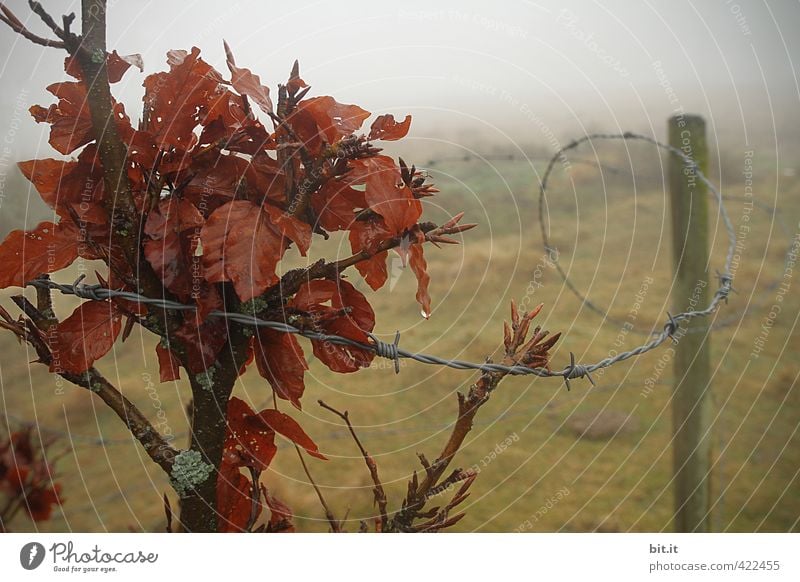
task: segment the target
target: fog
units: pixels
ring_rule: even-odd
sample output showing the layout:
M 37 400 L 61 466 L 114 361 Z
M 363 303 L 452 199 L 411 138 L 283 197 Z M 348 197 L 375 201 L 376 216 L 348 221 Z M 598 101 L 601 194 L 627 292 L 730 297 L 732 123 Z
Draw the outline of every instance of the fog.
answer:
M 232 45 L 238 63 L 258 73 L 272 88 L 285 79 L 295 57 L 314 94 L 332 94 L 341 102 L 356 102 L 372 112 L 413 113 L 415 120 L 410 140 L 423 149 L 444 141 L 475 150 L 498 144 L 536 143 L 547 149 L 586 131 L 631 129 L 663 135 L 665 117 L 678 110 L 705 115 L 717 146 L 779 148 L 794 141 L 799 94 L 795 63 L 800 63 L 800 3 L 792 1 L 721 0 L 710 2 L 605 0 L 601 2 L 456 1 L 387 3 L 361 0 L 281 3 L 234 0 L 227 2 L 110 2 L 108 44 L 123 54 L 141 52 L 147 73 L 165 68 L 165 54 L 168 49 L 198 46 L 207 60 L 224 71 L 223 37 Z M 5 28 L 0 29 L 0 111 L 4 112 L 0 127 L 12 158 L 23 158 L 46 148 L 46 126 L 37 126 L 25 111 L 32 104 L 53 102 L 43 87 L 63 78 L 63 51 L 36 46 Z M 139 113 L 143 74 L 131 70 L 115 90 L 135 119 Z M 33 30 L 45 36 L 48 31 L 22 0 L 5 3 Z M 53 14 L 79 9 L 78 2 L 43 2 Z

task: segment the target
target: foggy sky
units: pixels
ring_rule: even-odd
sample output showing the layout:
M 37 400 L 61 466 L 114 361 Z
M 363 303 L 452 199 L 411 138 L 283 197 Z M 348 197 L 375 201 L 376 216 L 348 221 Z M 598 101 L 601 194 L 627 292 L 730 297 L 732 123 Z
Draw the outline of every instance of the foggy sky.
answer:
M 372 112 L 413 113 L 415 120 L 411 136 L 423 140 L 445 135 L 464 143 L 485 132 L 497 141 L 520 140 L 554 144 L 554 136 L 572 135 L 591 129 L 632 129 L 662 132 L 665 116 L 678 109 L 706 114 L 713 131 L 744 144 L 757 135 L 794 130 L 799 92 L 795 63 L 800 63 L 800 3 L 789 1 L 724 0 L 687 2 L 678 0 L 532 2 L 516 0 L 408 1 L 401 3 L 355 0 L 332 2 L 295 1 L 287 3 L 234 0 L 223 2 L 110 2 L 108 45 L 123 54 L 142 53 L 146 74 L 164 69 L 166 50 L 198 46 L 210 64 L 225 72 L 222 38 L 228 39 L 239 64 L 255 71 L 274 90 L 278 82 L 284 81 L 294 59 L 300 59 L 302 76 L 312 85 L 313 94 L 332 94 L 341 102 L 356 102 Z M 32 103 L 51 104 L 45 85 L 63 79 L 63 51 L 32 45 L 3 26 L 0 30 L 0 132 L 14 131 L 13 148 L 21 157 L 45 145 L 47 127 L 36 125 L 25 111 Z M 132 69 L 115 89 L 133 119 L 139 118 L 143 75 Z M 6 2 L 33 31 L 46 35 L 46 30 L 22 0 Z M 55 15 L 80 8 L 77 2 L 42 2 Z

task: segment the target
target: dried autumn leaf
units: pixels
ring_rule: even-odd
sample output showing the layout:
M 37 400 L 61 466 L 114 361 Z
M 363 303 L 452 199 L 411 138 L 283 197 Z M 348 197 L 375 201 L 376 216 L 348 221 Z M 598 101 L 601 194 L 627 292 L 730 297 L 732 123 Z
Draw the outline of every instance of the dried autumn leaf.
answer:
M 293 307 L 307 312 L 319 318 L 318 327 L 326 333 L 334 334 L 364 343 L 369 341 L 368 333 L 373 330 L 375 321 L 374 312 L 364 296 L 347 281 L 340 279 L 336 281 L 326 280 L 314 280 L 304 283 L 290 303 Z M 316 357 L 333 371 L 343 373 L 354 372 L 361 368 L 369 366 L 374 357 L 373 352 L 353 347 L 312 340 L 313 351 Z M 341 313 L 344 309 L 350 311 L 345 314 Z
M 410 128 L 411 120 L 411 116 L 407 114 L 403 121 L 399 123 L 395 121 L 394 116 L 390 114 L 381 115 L 372 123 L 369 135 L 369 140 L 374 140 L 378 139 L 388 141 L 399 140 L 406 136 Z
M 31 231 L 16 230 L 11 232 L 0 245 L 0 289 L 12 286 L 23 286 L 41 274 L 48 274 L 59 270 L 69 265 L 77 258 L 82 243 L 82 235 L 73 223 L 67 221 L 56 224 L 44 221 Z
M 369 112 L 356 105 L 343 104 L 336 102 L 334 98 L 329 96 L 320 96 L 301 101 L 297 107 L 297 112 L 308 112 L 313 118 L 320 132 L 328 143 L 332 144 L 342 138 L 350 135 L 359 129 L 365 120 L 370 116 Z
M 356 190 L 344 182 L 336 180 L 328 180 L 322 186 L 311 198 L 311 205 L 318 220 L 319 225 L 328 232 L 350 229 L 355 220 L 358 211 L 363 209 L 367 206 L 363 191 Z
M 203 226 L 204 218 L 198 209 L 192 204 L 186 200 L 173 197 L 161 199 L 156 208 L 149 213 L 144 229 L 145 234 L 155 240 L 161 240 L 172 234 L 178 234 L 186 230 Z
M 273 105 L 269 95 L 269 88 L 261 84 L 260 77 L 252 73 L 249 69 L 236 66 L 229 46 L 227 42 L 223 41 L 227 57 L 226 62 L 232 76 L 231 83 L 234 89 L 241 95 L 245 95 L 254 101 L 264 113 L 271 113 L 273 109 Z
M 247 169 L 250 164 L 245 160 L 237 156 L 227 155 L 220 155 L 213 158 L 202 159 L 192 162 L 190 179 L 183 192 L 184 197 L 189 199 L 199 206 L 201 201 L 208 201 L 209 197 L 218 198 L 227 202 L 234 199 L 241 190 L 244 182 L 249 181 L 247 175 Z M 216 207 L 216 205 L 211 207 L 212 212 Z
M 264 494 L 267 505 L 271 511 L 271 515 L 268 523 L 272 531 L 289 532 L 294 532 L 294 526 L 292 522 L 293 514 L 290 508 L 285 504 L 270 494 L 266 489 Z
M 284 211 L 271 205 L 267 205 L 264 207 L 269 216 L 270 220 L 281 234 L 296 244 L 302 256 L 305 256 L 311 245 L 312 233 L 311 226 L 308 224 L 299 220 L 295 217 Z
M 90 113 L 85 85 L 82 81 L 54 83 L 47 87 L 48 91 L 58 98 L 58 102 L 46 108 L 36 105 L 30 107 L 29 111 L 37 123 L 45 122 L 51 124 L 49 144 L 60 153 L 67 155 L 94 139 Z M 133 131 L 123 105 L 114 101 L 113 106 L 114 120 L 122 136 L 129 136 Z
M 115 49 L 112 53 L 107 53 L 106 58 L 106 64 L 109 83 L 115 83 L 119 81 L 131 66 L 134 66 L 142 72 L 144 71 L 144 64 L 141 54 L 119 55 Z M 65 58 L 64 68 L 69 75 L 79 80 L 83 80 L 83 73 L 78 62 L 77 57 L 70 55 Z
M 352 175 L 353 184 L 366 183 L 365 198 L 370 209 L 382 216 L 389 231 L 393 234 L 399 234 L 416 224 L 422 212 L 422 206 L 402 180 L 399 168 L 395 164 L 393 160 L 387 156 L 376 156 L 353 161 L 351 165 L 354 169 Z
M 165 149 L 172 147 L 187 150 L 193 146 L 197 139 L 193 129 L 207 121 L 211 121 L 224 113 L 224 109 L 228 107 L 228 92 L 224 91 L 219 84 L 221 77 L 213 68 L 200 58 L 200 50 L 194 46 L 190 52 L 182 51 L 169 51 L 168 56 L 169 71 L 150 75 L 144 80 L 145 94 L 144 99 L 146 116 L 148 121 L 147 130 L 153 134 L 156 144 Z
M 108 220 L 106 212 L 103 207 L 104 187 L 102 168 L 96 156 L 97 148 L 91 143 L 81 151 L 77 161 L 68 161 L 49 159 L 34 160 L 19 162 L 18 166 L 23 174 L 35 187 L 44 202 L 54 209 L 60 217 L 71 220 L 75 213 L 82 221 L 94 224 L 105 224 Z
M 356 263 L 356 268 L 373 290 L 378 290 L 385 284 L 388 278 L 387 261 L 388 255 L 387 251 L 376 252 L 379 244 L 388 239 L 392 238 L 392 233 L 388 231 L 383 220 L 379 217 L 373 217 L 366 220 L 354 221 L 350 227 L 349 240 L 354 254 L 364 252 L 373 255 L 368 259 Z
M 285 437 L 306 450 L 309 455 L 324 460 L 328 459 L 320 453 L 318 447 L 314 442 L 305 432 L 296 421 L 289 416 L 275 409 L 267 409 L 260 412 L 257 417 L 268 426 L 277 433 Z
M 287 241 L 275 228 L 262 208 L 248 201 L 237 201 L 227 203 L 213 212 L 202 229 L 200 238 L 202 243 L 204 274 L 206 280 L 212 283 L 231 281 L 240 299 L 246 301 L 260 294 L 278 280 L 275 270 L 287 246 Z
M 51 124 L 49 144 L 60 153 L 67 155 L 93 140 L 92 127 L 85 86 L 82 82 L 63 82 L 49 85 L 46 89 L 59 99 L 58 103 L 53 105 L 46 109 L 36 105 L 31 107 L 30 111 L 37 123 L 47 122 Z
M 268 381 L 275 392 L 280 398 L 290 401 L 296 408 L 301 409 L 300 400 L 304 391 L 304 374 L 308 367 L 302 349 L 293 334 L 283 333 L 265 328 L 259 328 L 254 340 L 255 361 L 260 375 Z
M 53 506 L 63 503 L 60 497 L 61 487 L 60 483 L 55 483 L 51 486 L 45 485 L 41 485 L 32 489 L 31 491 L 25 494 L 25 500 L 23 507 L 25 511 L 33 522 L 45 521 L 51 518 Z
M 230 463 L 222 462 L 217 479 L 217 509 L 219 513 L 218 528 L 219 533 L 243 532 L 250 520 L 252 509 L 252 484 L 249 478 L 242 474 L 238 466 Z M 256 518 L 261 514 L 262 504 L 260 500 L 256 505 Z
M 431 300 L 428 289 L 430 278 L 427 272 L 427 264 L 423 252 L 423 248 L 421 244 L 412 244 L 409 249 L 409 264 L 417 279 L 418 283 L 416 298 L 422 309 L 422 314 L 427 320 L 431 314 Z
M 254 412 L 247 403 L 236 397 L 231 397 L 228 402 L 227 419 L 228 430 L 226 436 L 224 447 L 223 460 L 238 467 L 252 467 L 259 471 L 263 471 L 269 466 L 277 451 L 274 441 L 275 432 L 273 428 L 263 422 Z
M 175 338 L 182 343 L 186 351 L 186 361 L 190 374 L 204 374 L 216 361 L 219 353 L 227 338 L 227 329 L 223 320 L 219 318 L 209 318 L 199 324 L 197 315 L 186 313 L 184 322 L 174 333 Z
M 168 382 L 180 379 L 180 365 L 177 358 L 170 348 L 162 346 L 160 342 L 156 347 L 156 351 L 159 367 L 159 372 L 160 382 Z
M 144 255 L 167 289 L 179 296 L 188 296 L 194 288 L 192 259 L 192 236 L 181 236 L 184 231 L 198 228 L 204 224 L 204 219 L 198 210 L 187 201 L 171 197 L 160 201 L 157 207 L 150 212 L 145 223 L 144 232 L 148 237 L 144 242 Z
M 48 335 L 53 358 L 50 368 L 51 372 L 66 372 L 76 374 L 84 372 L 92 366 L 94 362 L 104 356 L 111 348 L 122 328 L 122 316 L 114 303 L 101 301 L 88 301 L 83 303 L 66 319 L 61 322 Z

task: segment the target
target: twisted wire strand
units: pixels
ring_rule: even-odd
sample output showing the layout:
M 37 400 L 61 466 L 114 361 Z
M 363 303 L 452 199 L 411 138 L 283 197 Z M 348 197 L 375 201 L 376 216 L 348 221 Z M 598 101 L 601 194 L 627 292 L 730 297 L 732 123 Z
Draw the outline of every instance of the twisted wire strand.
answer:
M 591 364 L 576 363 L 574 354 L 570 353 L 570 363 L 559 370 L 519 365 L 507 366 L 489 361 L 477 363 L 409 351 L 399 346 L 399 331 L 393 344 L 383 342 L 369 333 L 370 344 L 342 336 L 301 329 L 284 322 L 265 320 L 251 315 L 214 310 L 208 316 L 222 318 L 244 325 L 268 328 L 279 332 L 299 335 L 311 340 L 365 350 L 395 361 L 395 371 L 399 374 L 399 359 L 410 359 L 424 364 L 442 366 L 460 370 L 473 370 L 489 373 L 500 373 L 512 375 L 531 375 L 543 378 L 562 378 L 569 390 L 570 380 L 586 378 L 594 384 L 590 373 L 643 354 L 657 348 L 677 332 L 681 323 L 699 317 L 707 317 L 715 313 L 722 301 L 726 301 L 732 289 L 730 270 L 736 243 L 736 236 L 731 222 L 725 209 L 721 194 L 700 170 L 694 160 L 679 149 L 643 135 L 628 132 L 621 134 L 589 134 L 566 145 L 551 157 L 540 186 L 539 210 L 541 215 L 544 208 L 544 197 L 548 179 L 555 165 L 565 152 L 576 148 L 583 143 L 594 140 L 640 140 L 650 143 L 679 157 L 709 189 L 715 195 L 729 239 L 723 272 L 719 276 L 719 285 L 707 307 L 702 310 L 692 310 L 673 315 L 669 314 L 663 329 L 642 345 Z M 28 282 L 30 286 L 55 290 L 61 293 L 95 301 L 119 298 L 154 306 L 165 310 L 194 311 L 197 307 L 167 299 L 146 297 L 134 292 L 109 289 L 97 284 L 83 284 L 83 275 L 71 285 L 60 284 L 48 279 L 38 279 Z M 552 248 L 543 223 L 541 223 L 546 250 Z
M 631 132 L 619 134 L 595 133 L 584 136 L 569 143 L 556 152 L 549 160 L 540 184 L 539 195 L 539 222 L 544 249 L 566 286 L 582 303 L 586 308 L 601 316 L 606 321 L 621 325 L 622 321 L 609 314 L 609 312 L 592 301 L 575 285 L 564 270 L 559 261 L 556 247 L 552 245 L 549 236 L 549 230 L 545 225 L 545 215 L 544 208 L 548 183 L 557 162 L 566 160 L 565 153 L 576 148 L 585 143 L 600 140 L 645 141 L 680 158 L 689 169 L 693 170 L 695 174 L 713 195 L 720 211 L 729 240 L 723 275 L 720 276 L 720 290 L 724 285 L 723 278 L 727 277 L 732 284 L 732 279 L 729 275 L 736 244 L 736 235 L 723 201 L 725 197 L 720 192 L 701 171 L 694 160 L 679 148 L 663 143 L 651 137 Z M 720 328 L 734 323 L 738 318 L 733 316 L 714 324 L 713 328 Z M 687 332 L 705 332 L 704 327 L 688 328 Z M 657 336 L 658 332 L 645 332 L 633 329 L 637 333 Z M 764 208 L 765 211 L 776 211 L 771 208 Z M 791 252 L 791 241 L 787 253 Z M 733 289 L 728 284 L 728 292 Z M 682 319 L 678 315 L 675 319 Z

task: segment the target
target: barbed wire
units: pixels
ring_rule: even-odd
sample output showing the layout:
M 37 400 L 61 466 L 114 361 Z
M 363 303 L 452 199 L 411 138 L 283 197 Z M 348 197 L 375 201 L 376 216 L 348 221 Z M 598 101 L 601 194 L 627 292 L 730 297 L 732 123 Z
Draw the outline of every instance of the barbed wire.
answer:
M 660 142 L 652 137 L 630 132 L 619 134 L 593 133 L 572 141 L 557 151 L 549 161 L 540 184 L 538 206 L 540 227 L 544 250 L 569 290 L 580 299 L 587 308 L 613 323 L 623 324 L 607 312 L 590 301 L 573 283 L 560 264 L 557 249 L 550 241 L 549 233 L 544 221 L 547 184 L 557 162 L 566 160 L 565 153 L 576 148 L 585 143 L 597 140 L 645 141 L 680 158 L 688 169 L 703 183 L 714 196 L 728 236 L 728 246 L 723 271 L 718 275 L 719 285 L 708 308 L 714 307 L 713 312 L 718 304 L 723 298 L 727 303 L 727 298 L 732 290 L 732 278 L 730 271 L 736 245 L 736 235 L 724 204 L 724 198 L 721 193 L 699 168 L 694 160 L 679 148 Z M 664 341 L 663 332 L 654 332 L 648 334 L 661 340 L 658 345 Z M 686 329 L 687 333 L 708 331 L 705 327 Z M 679 320 L 680 316 L 695 312 L 685 312 L 669 319 Z M 731 323 L 737 318 L 732 318 Z
M 540 187 L 539 223 L 542 234 L 543 247 L 549 259 L 554 265 L 562 280 L 570 292 L 577 297 L 586 308 L 598 315 L 606 322 L 621 326 L 626 326 L 627 331 L 642 335 L 653 335 L 658 332 L 642 330 L 636 327 L 628 328 L 630 322 L 613 316 L 608 309 L 602 307 L 593 301 L 576 286 L 560 265 L 557 250 L 550 242 L 545 223 L 545 215 L 542 200 L 545 194 L 548 181 L 555 157 L 550 159 Z M 784 267 L 789 263 L 794 246 L 794 239 L 781 215 L 780 209 L 769 205 L 757 200 L 752 200 L 753 206 L 777 218 L 779 228 L 789 240 L 784 255 Z M 710 325 L 712 329 L 721 329 L 740 321 L 746 312 L 738 315 L 731 315 Z M 717 200 L 736 200 L 734 197 L 721 195 L 709 182 L 705 182 Z M 768 294 L 761 294 L 762 299 L 752 307 L 758 309 L 768 302 Z M 772 291 L 780 284 L 780 280 L 775 280 L 763 289 L 767 292 Z M 557 152 L 557 156 L 581 144 L 573 142 Z M 618 139 L 622 136 L 615 137 L 600 134 L 586 136 L 591 138 Z M 688 328 L 688 333 L 705 331 L 705 327 Z M 598 163 L 597 165 L 601 170 L 608 171 L 607 167 Z M 574 163 L 576 159 L 570 159 L 568 163 Z M 629 139 L 638 139 L 629 134 Z M 588 160 L 577 160 L 581 162 L 588 162 Z M 653 141 L 642 136 L 647 141 Z
M 494 153 L 488 154 L 468 153 L 458 156 L 444 156 L 429 159 L 425 165 L 420 166 L 420 169 L 427 170 L 432 169 L 443 163 L 454 163 L 461 162 L 466 163 L 474 161 L 492 161 L 501 162 L 505 161 L 514 162 L 547 162 L 551 158 L 534 155 L 507 153 Z M 596 160 L 578 158 L 574 158 L 569 161 L 578 164 L 589 165 L 600 169 L 611 174 L 621 174 L 632 175 L 631 171 L 625 168 L 621 168 L 602 163 Z
M 670 314 L 661 331 L 655 334 L 650 341 L 630 350 L 618 353 L 591 364 L 576 363 L 574 354 L 570 351 L 570 362 L 560 370 L 520 365 L 507 366 L 489 361 L 478 363 L 409 351 L 399 346 L 400 333 L 398 331 L 392 344 L 384 342 L 371 333 L 367 334 L 371 343 L 357 341 L 347 337 L 294 327 L 288 323 L 261 319 L 254 315 L 216 310 L 209 312 L 208 317 L 218 318 L 248 326 L 268 328 L 279 332 L 299 335 L 310 340 L 364 350 L 395 362 L 395 371 L 399 373 L 399 359 L 410 359 L 424 364 L 441 366 L 455 369 L 514 375 L 529 375 L 545 378 L 562 378 L 569 390 L 570 380 L 586 378 L 594 385 L 591 373 L 653 350 L 672 337 L 679 329 L 681 322 L 712 315 L 722 301 L 726 301 L 732 289 L 732 278 L 730 268 L 736 244 L 736 237 L 719 192 L 700 170 L 694 160 L 679 149 L 662 143 L 650 137 L 631 133 L 618 134 L 590 134 L 568 144 L 551 157 L 541 183 L 539 205 L 541 214 L 544 206 L 544 195 L 548 179 L 554 166 L 564 153 L 588 141 L 602 139 L 646 141 L 679 157 L 684 163 L 715 195 L 729 238 L 729 244 L 723 270 L 719 277 L 719 285 L 706 309 L 686 311 L 675 315 Z M 173 311 L 196 311 L 196 306 L 162 298 L 147 297 L 134 292 L 109 289 L 97 284 L 83 284 L 83 275 L 71 284 L 61 284 L 48 279 L 38 279 L 28 282 L 30 286 L 58 291 L 64 294 L 95 301 L 122 299 Z M 545 245 L 550 248 L 548 238 Z

